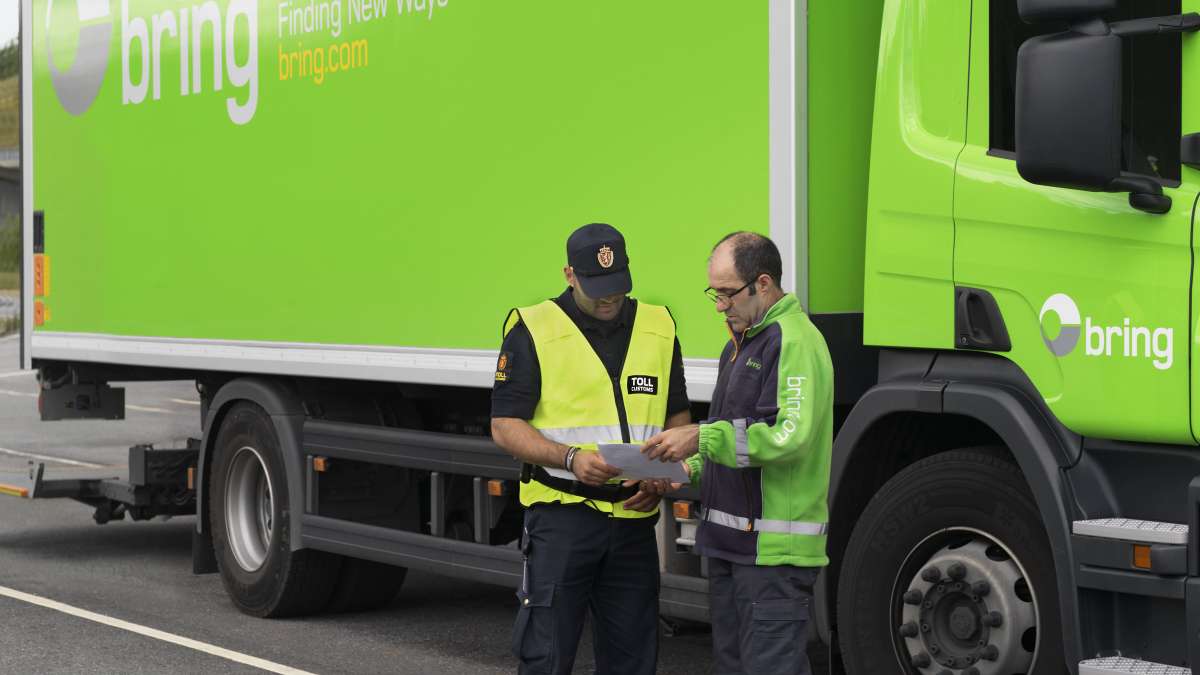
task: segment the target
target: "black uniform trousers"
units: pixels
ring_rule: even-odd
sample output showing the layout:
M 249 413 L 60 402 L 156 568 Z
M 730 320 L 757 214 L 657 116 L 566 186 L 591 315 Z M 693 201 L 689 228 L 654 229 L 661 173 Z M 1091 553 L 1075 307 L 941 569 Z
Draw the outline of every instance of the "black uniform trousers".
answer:
M 811 670 L 806 651 L 809 634 L 810 605 L 813 587 L 820 569 L 791 566 L 767 566 L 745 565 L 709 557 L 710 610 L 715 671 L 716 675 L 810 675 Z
M 658 646 L 658 606 L 660 575 L 655 530 L 657 516 L 646 518 L 615 518 L 583 504 L 565 505 L 556 503 L 532 505 L 526 512 L 522 545 L 527 557 L 518 597 L 520 604 L 513 635 L 513 652 L 520 660 L 519 673 L 534 675 L 571 673 L 587 610 L 591 612 L 596 674 L 651 674 L 656 671 Z

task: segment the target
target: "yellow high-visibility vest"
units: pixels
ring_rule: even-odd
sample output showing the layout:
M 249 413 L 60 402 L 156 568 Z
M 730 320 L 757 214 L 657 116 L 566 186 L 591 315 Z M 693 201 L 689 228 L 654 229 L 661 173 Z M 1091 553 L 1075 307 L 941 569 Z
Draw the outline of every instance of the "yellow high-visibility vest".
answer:
M 530 424 L 550 440 L 580 447 L 580 452 L 594 452 L 600 443 L 624 443 L 614 384 L 603 363 L 575 324 L 554 301 L 548 300 L 537 305 L 515 309 L 506 320 L 505 335 L 520 318 L 531 335 L 540 366 L 541 393 Z M 666 308 L 638 302 L 630 342 L 617 386 L 626 415 L 629 443 L 639 443 L 662 431 L 666 419 L 671 366 L 675 337 L 675 324 Z M 520 500 L 523 505 L 551 502 L 567 504 L 583 502 L 600 511 L 624 518 L 648 517 L 654 514 L 627 510 L 619 503 L 592 500 L 553 489 L 535 480 L 520 485 Z

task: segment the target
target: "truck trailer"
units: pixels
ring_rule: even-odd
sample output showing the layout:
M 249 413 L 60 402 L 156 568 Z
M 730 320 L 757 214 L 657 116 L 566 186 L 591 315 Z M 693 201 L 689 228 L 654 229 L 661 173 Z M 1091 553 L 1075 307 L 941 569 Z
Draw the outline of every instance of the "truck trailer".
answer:
M 783 252 L 784 280 L 830 344 L 836 375 L 827 567 L 816 588 L 815 630 L 848 674 L 1187 673 L 1200 659 L 1200 430 L 1195 217 L 1200 189 L 1200 96 L 1182 89 L 1200 70 L 1200 0 L 746 0 L 738 3 L 413 0 L 22 0 L 23 368 L 37 368 L 42 419 L 123 418 L 125 381 L 192 380 L 200 393 L 202 437 L 182 448 L 131 447 L 129 476 L 118 480 L 57 479 L 39 466 L 2 489 L 26 497 L 71 497 L 95 507 L 97 519 L 195 513 L 193 572 L 219 574 L 235 606 L 261 618 L 373 607 L 392 600 L 410 567 L 515 587 L 520 575 L 518 464 L 489 440 L 489 394 L 507 310 L 558 294 L 566 233 L 585 222 L 610 221 L 627 235 L 636 297 L 669 307 L 678 327 L 695 419 L 705 419 L 726 330 L 701 292 L 710 247 L 732 229 L 768 234 Z M 663 616 L 706 620 L 705 563 L 690 550 L 702 507 L 686 489 L 666 498 L 660 522 Z

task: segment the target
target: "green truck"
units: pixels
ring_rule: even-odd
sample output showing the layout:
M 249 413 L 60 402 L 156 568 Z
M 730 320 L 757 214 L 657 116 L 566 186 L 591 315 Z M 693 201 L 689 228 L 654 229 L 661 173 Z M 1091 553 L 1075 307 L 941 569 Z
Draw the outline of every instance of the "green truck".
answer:
M 219 573 L 235 605 L 254 616 L 280 616 L 373 606 L 393 598 L 409 567 L 513 586 L 519 578 L 517 464 L 488 440 L 489 392 L 506 311 L 558 293 L 564 235 L 582 222 L 612 221 L 628 236 L 637 297 L 672 308 L 697 418 L 704 418 L 726 332 L 701 292 L 710 245 L 733 228 L 770 234 L 784 253 L 784 281 L 825 335 L 835 361 L 836 433 L 831 481 L 830 566 L 820 579 L 813 618 L 839 669 L 863 674 L 1186 673 L 1200 660 L 1200 434 L 1195 212 L 1200 191 L 1200 95 L 1182 90 L 1200 71 L 1200 0 L 792 0 L 613 2 L 408 0 L 23 0 L 23 367 L 38 369 L 44 420 L 123 417 L 123 381 L 194 380 L 201 395 L 203 438 L 183 449 L 132 448 L 128 480 L 52 480 L 37 466 L 26 482 L 2 488 L 25 497 L 72 497 L 97 508 L 97 520 L 195 512 L 194 571 Z M 660 522 L 664 616 L 706 619 L 704 563 L 690 552 L 695 494 L 672 494 Z

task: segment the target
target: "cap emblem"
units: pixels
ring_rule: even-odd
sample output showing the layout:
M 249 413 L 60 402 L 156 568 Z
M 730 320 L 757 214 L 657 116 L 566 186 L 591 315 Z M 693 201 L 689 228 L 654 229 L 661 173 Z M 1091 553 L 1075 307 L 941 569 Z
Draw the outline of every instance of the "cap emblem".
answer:
M 600 248 L 597 255 L 597 259 L 601 267 L 605 269 L 611 268 L 614 262 L 614 256 L 613 251 L 609 246 L 605 245 Z

